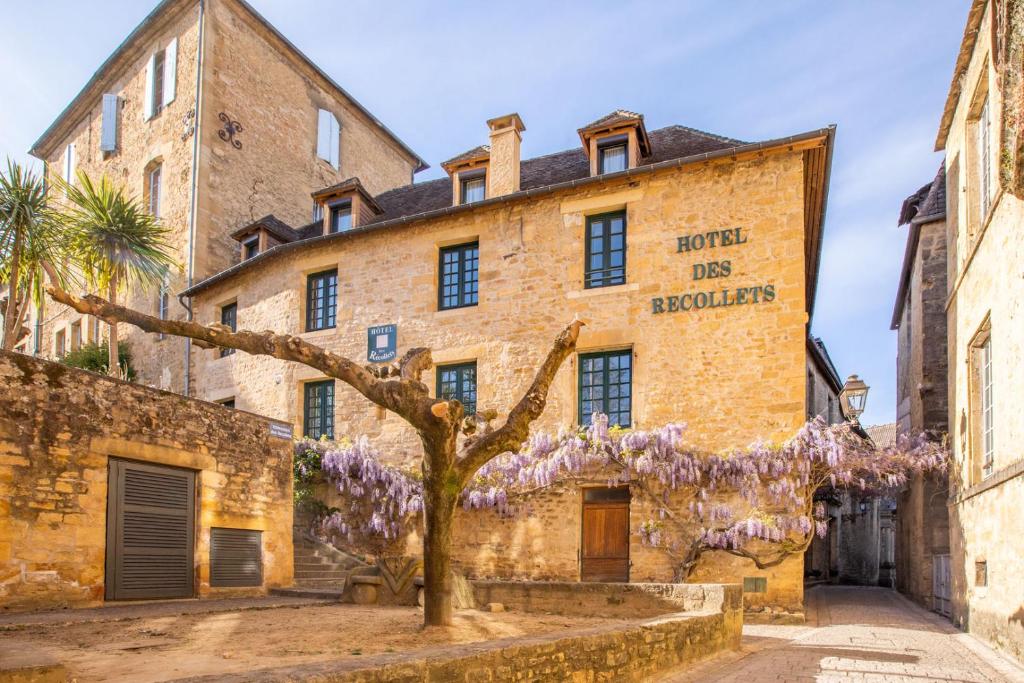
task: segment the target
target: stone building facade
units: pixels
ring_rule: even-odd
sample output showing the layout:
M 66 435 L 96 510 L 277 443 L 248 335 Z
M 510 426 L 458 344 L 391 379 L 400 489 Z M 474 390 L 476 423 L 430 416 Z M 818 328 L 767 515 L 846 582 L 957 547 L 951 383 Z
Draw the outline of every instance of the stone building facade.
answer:
M 1022 27 L 1003 15 L 1008 3 L 976 0 L 972 3 L 936 145 L 945 154 L 947 261 L 947 320 L 949 367 L 949 423 L 955 462 L 950 509 L 953 622 L 1019 658 L 1024 658 L 1024 589 L 1020 577 L 1024 567 L 1024 516 L 1020 512 L 1024 497 L 1024 460 L 1019 445 L 1024 438 L 1024 348 L 1024 246 L 1024 202 L 1009 179 L 1020 162 L 1020 148 L 1001 153 L 1002 141 L 1015 134 L 1018 122 L 1005 119 L 1004 112 L 1019 108 L 1019 101 L 1004 102 L 1005 89 L 1020 80 L 1020 60 L 1005 51 L 1005 45 L 1020 43 Z
M 898 223 L 907 230 L 906 248 L 890 328 L 898 331 L 897 362 L 897 427 L 900 434 L 916 436 L 924 432 L 940 437 L 948 432 L 948 358 L 946 312 L 947 285 L 946 206 L 945 170 L 943 166 L 934 179 L 905 200 Z M 896 522 L 896 588 L 922 605 L 949 616 L 948 582 L 949 566 L 948 476 L 943 475 L 915 478 L 898 496 Z
M 200 322 L 226 321 L 238 328 L 291 333 L 359 361 L 384 360 L 413 346 L 431 347 L 435 365 L 423 379 L 437 391 L 478 407 L 507 411 L 528 384 L 556 334 L 577 315 L 587 322 L 577 350 L 556 376 L 539 429 L 551 430 L 587 421 L 591 410 L 610 412 L 614 423 L 645 427 L 685 420 L 692 441 L 713 450 L 790 437 L 807 419 L 808 326 L 813 305 L 833 128 L 773 141 L 747 143 L 674 125 L 648 133 L 641 115 L 619 110 L 580 129 L 581 147 L 528 160 L 518 158 L 524 124 L 516 114 L 489 120 L 491 142 L 444 163 L 451 176 L 374 195 L 354 179 L 314 193 L 324 204 L 323 221 L 298 227 L 262 220 L 238 230 L 239 239 L 284 241 L 186 290 Z M 328 381 L 311 368 L 267 358 L 209 350 L 193 354 L 199 396 L 286 420 L 310 436 L 367 435 L 392 464 L 419 467 L 419 442 L 406 422 L 378 411 L 343 383 Z M 529 519 L 463 522 L 457 545 L 459 563 L 471 574 L 578 580 L 581 576 L 581 535 L 587 491 L 578 489 L 537 503 Z M 803 561 L 799 556 L 768 572 L 757 572 L 748 561 L 710 554 L 692 580 L 739 580 L 746 574 L 769 577 L 766 591 L 775 603 L 797 611 L 802 601 Z M 671 580 L 666 560 L 641 545 L 637 528 L 642 510 L 633 505 L 620 547 L 628 549 L 629 580 Z
M 275 425 L 265 418 L 15 353 L 0 352 L 0 610 L 93 606 L 110 599 L 149 597 L 208 597 L 264 593 L 270 587 L 291 585 L 293 573 L 292 526 L 292 447 L 288 425 Z
M 242 0 L 163 0 L 114 52 L 32 148 L 31 153 L 46 163 L 47 176 L 73 177 L 77 169 L 95 178 L 105 174 L 144 202 L 170 231 L 169 242 L 181 270 L 170 273 L 163 289 L 128 293 L 127 304 L 140 311 L 181 319 L 190 315 L 175 295 L 193 283 L 225 268 L 238 260 L 240 245 L 230 237 L 234 229 L 272 212 L 285 221 L 302 224 L 312 218 L 311 191 L 356 176 L 374 193 L 409 184 L 414 173 L 427 165 L 377 119 Z M 32 332 L 18 350 L 53 359 L 84 343 L 102 341 L 106 326 L 49 301 L 42 312 L 33 311 L 28 323 Z M 141 383 L 188 394 L 187 343 L 180 339 L 160 338 L 125 329 Z

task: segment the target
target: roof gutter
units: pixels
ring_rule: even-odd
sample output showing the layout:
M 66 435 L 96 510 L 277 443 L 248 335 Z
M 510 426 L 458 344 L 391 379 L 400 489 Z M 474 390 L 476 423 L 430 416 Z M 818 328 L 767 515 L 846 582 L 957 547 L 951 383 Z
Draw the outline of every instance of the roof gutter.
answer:
M 561 182 L 486 199 L 468 204 L 450 206 L 379 222 L 359 228 L 278 245 L 254 257 L 230 267 L 192 286 L 181 294 L 190 297 L 255 265 L 300 248 L 318 245 L 331 241 L 349 239 L 358 235 L 447 216 L 457 215 L 488 207 L 517 203 L 523 200 L 549 195 L 562 190 L 587 187 L 610 181 L 646 176 L 654 172 L 776 149 L 825 137 L 827 149 L 826 180 L 828 179 L 831 165 L 831 152 L 835 129 L 835 125 L 779 139 L 741 145 L 637 167 L 618 172 Z M 821 209 L 824 215 L 824 199 Z

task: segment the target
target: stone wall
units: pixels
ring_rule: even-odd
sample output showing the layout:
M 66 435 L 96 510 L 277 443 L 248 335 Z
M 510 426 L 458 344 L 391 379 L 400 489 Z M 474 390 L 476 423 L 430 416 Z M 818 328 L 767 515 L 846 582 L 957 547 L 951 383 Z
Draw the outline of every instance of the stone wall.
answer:
M 898 425 L 900 433 L 915 435 L 925 431 L 947 433 L 949 412 L 947 325 L 945 308 L 947 293 L 947 270 L 946 221 L 940 220 L 913 226 L 910 230 L 919 230 L 918 243 L 910 276 L 907 301 L 900 326 L 897 362 Z M 896 521 L 896 588 L 926 608 L 933 608 L 933 557 L 949 554 L 948 477 L 915 477 L 898 497 Z
M 264 683 L 314 679 L 326 683 L 426 682 L 465 683 L 525 680 L 542 682 L 641 681 L 657 680 L 671 670 L 725 651 L 739 649 L 743 621 L 739 586 L 703 586 L 716 597 L 705 600 L 704 608 L 698 611 L 669 613 L 653 619 L 635 620 L 585 630 L 571 635 L 553 634 L 528 638 L 510 639 L 435 649 L 424 652 L 375 656 L 357 661 L 328 662 L 233 675 L 187 679 L 193 682 L 217 680 L 226 683 L 248 681 Z
M 0 609 L 27 609 L 101 604 L 104 594 L 108 460 L 115 457 L 196 470 L 197 510 L 195 549 L 195 585 L 200 596 L 263 592 L 267 587 L 291 585 L 293 571 L 291 440 L 270 436 L 268 419 L 17 354 L 0 352 Z M 211 526 L 262 530 L 264 588 L 258 589 L 211 588 L 209 584 L 209 546 Z
M 172 3 L 151 29 L 137 37 L 131 50 L 103 74 L 101 92 L 117 93 L 121 101 L 117 152 L 99 151 L 102 106 L 99 94 L 65 134 L 48 142 L 44 156 L 51 174 L 62 174 L 66 145 L 76 144 L 77 167 L 96 179 L 105 174 L 140 199 L 146 197 L 146 173 L 156 163 L 162 164 L 160 213 L 178 269 L 168 278 L 170 318 L 185 319 L 186 311 L 174 295 L 187 287 L 194 184 L 196 188 L 194 282 L 230 266 L 239 259 L 239 244 L 229 236 L 232 231 L 269 213 L 298 227 L 312 221 L 312 192 L 355 175 L 375 194 L 410 182 L 417 161 L 364 113 L 234 0 L 207 0 L 203 32 L 202 111 L 196 113 L 197 55 L 200 33 L 198 3 Z M 140 383 L 181 393 L 185 391 L 185 340 L 159 337 L 123 325 L 120 338 L 131 348 Z M 146 67 L 151 54 L 177 37 L 176 99 L 147 122 L 143 117 Z M 39 356 L 54 358 L 56 334 L 62 330 L 70 345 L 71 325 L 80 323 L 85 341 L 93 341 L 94 320 L 47 300 L 41 318 L 43 322 Z M 317 112 L 320 107 L 333 111 L 341 123 L 340 170 L 316 157 Z M 158 290 L 130 292 L 122 303 L 147 314 L 158 315 Z M 238 150 L 218 135 L 224 128 L 221 113 L 242 125 Z M 192 174 L 197 133 L 199 139 L 198 182 Z M 34 311 L 27 324 L 33 331 L 38 317 Z M 100 339 L 107 337 L 106 325 L 100 325 Z M 31 338 L 24 350 L 35 348 Z
M 1020 579 L 1024 566 L 1024 530 L 1021 525 L 1024 502 L 1024 456 L 1019 445 L 1024 442 L 1024 352 L 1024 278 L 1020 277 L 1024 264 L 1024 202 L 999 188 L 999 156 L 993 152 L 987 171 L 993 191 L 988 215 L 982 217 L 980 210 L 975 117 L 986 87 L 992 131 L 1002 130 L 1002 99 L 992 58 L 991 3 L 987 3 L 967 70 L 959 81 L 963 85 L 945 144 L 947 180 L 947 247 L 949 252 L 947 321 L 949 338 L 950 429 L 955 461 L 953 505 L 950 509 L 951 546 L 953 558 L 953 619 L 956 624 L 978 634 L 1017 657 L 1024 658 L 1024 583 Z M 976 344 L 988 333 L 992 341 L 993 413 L 993 472 L 984 477 L 978 376 L 973 370 L 979 357 Z M 987 580 L 980 581 L 978 563 L 987 562 Z M 999 149 L 994 134 L 991 149 Z
M 510 205 L 486 206 L 453 216 L 376 231 L 355 232 L 256 262 L 240 274 L 199 293 L 194 302 L 200 321 L 219 321 L 219 305 L 237 301 L 239 328 L 292 333 L 361 362 L 365 357 L 368 326 L 397 322 L 399 354 L 412 346 L 428 346 L 436 364 L 477 361 L 478 406 L 505 413 L 526 387 L 557 333 L 576 315 L 588 323 L 580 337 L 578 351 L 633 350 L 633 426 L 651 427 L 670 421 L 686 421 L 691 442 L 710 450 L 744 446 L 757 439 L 782 440 L 793 435 L 806 419 L 806 333 L 802 153 L 782 152 L 761 158 L 669 170 L 557 193 Z M 529 516 L 505 520 L 486 512 L 458 516 L 458 560 L 469 576 L 575 581 L 579 577 L 580 500 L 575 490 L 564 496 L 538 497 Z M 239 353 L 224 357 L 210 349 L 194 353 L 199 395 L 209 400 L 235 399 L 236 406 L 302 425 L 302 384 L 323 377 L 307 366 Z M 353 390 L 337 382 L 334 417 L 337 437 L 366 435 L 387 461 L 418 469 L 421 446 L 412 429 L 396 415 L 382 415 Z M 583 240 L 586 215 L 624 208 L 627 213 L 628 284 L 591 290 L 583 287 Z M 748 560 L 708 552 L 693 580 L 740 582 L 744 576 L 769 576 L 769 590 L 750 599 L 796 611 L 802 602 L 802 563 L 798 557 L 766 572 L 756 571 Z M 438 248 L 474 240 L 480 243 L 479 306 L 437 311 Z M 652 297 L 767 283 L 775 284 L 777 298 L 764 304 L 653 314 Z M 307 274 L 335 267 L 339 273 L 336 329 L 302 333 Z M 555 378 L 538 429 L 552 430 L 577 423 L 577 356 L 567 360 Z M 635 506 L 631 521 L 631 558 L 634 581 L 674 581 L 666 553 L 641 546 L 636 528 L 652 514 Z M 677 236 L 740 225 L 747 240 L 743 245 L 678 253 Z M 693 264 L 731 259 L 732 276 L 712 284 L 692 280 Z M 437 376 L 432 368 L 422 378 L 433 391 Z

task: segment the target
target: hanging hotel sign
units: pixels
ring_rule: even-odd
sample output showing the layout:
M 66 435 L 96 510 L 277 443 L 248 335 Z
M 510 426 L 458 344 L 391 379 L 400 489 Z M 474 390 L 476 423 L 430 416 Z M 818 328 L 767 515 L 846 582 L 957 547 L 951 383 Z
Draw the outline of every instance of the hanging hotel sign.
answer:
M 397 325 L 392 324 L 368 327 L 368 343 L 367 358 L 369 362 L 374 363 L 388 362 L 395 359 L 397 354 Z
M 652 314 L 667 313 L 773 302 L 776 297 L 775 285 L 770 283 L 761 285 L 716 288 L 674 295 L 652 297 Z M 679 236 L 676 241 L 676 253 L 700 252 L 704 250 L 739 246 L 746 243 L 749 235 L 742 226 L 688 235 Z M 690 274 L 693 281 L 718 280 L 732 276 L 732 260 L 708 260 L 692 264 Z

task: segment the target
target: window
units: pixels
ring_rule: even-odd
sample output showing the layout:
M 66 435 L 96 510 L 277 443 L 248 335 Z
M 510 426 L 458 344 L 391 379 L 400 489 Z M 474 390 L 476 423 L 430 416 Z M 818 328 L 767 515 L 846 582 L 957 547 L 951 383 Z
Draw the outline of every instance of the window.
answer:
M 585 288 L 591 288 L 625 284 L 625 264 L 626 216 L 624 211 L 587 217 L 586 223 L 585 272 Z
M 981 447 L 983 460 L 982 469 L 983 478 L 990 476 L 994 471 L 993 385 L 991 335 L 982 344 L 978 350 L 980 357 L 980 389 Z
M 466 414 L 471 415 L 476 413 L 477 381 L 476 362 L 455 365 L 439 366 L 437 370 L 437 397 L 449 400 L 457 400 L 463 404 Z
M 991 159 L 990 136 L 989 99 L 986 97 L 980 111 L 976 126 L 978 158 L 978 183 L 979 223 L 985 221 L 990 207 L 990 167 Z
M 440 270 L 439 309 L 443 310 L 477 305 L 478 297 L 479 245 L 475 242 L 473 243 L 443 248 L 440 252 Z
M 331 206 L 330 211 L 329 233 L 335 233 L 342 232 L 352 228 L 352 216 L 351 203 L 347 201 Z
M 987 560 L 980 560 L 975 562 L 975 586 L 980 587 L 986 587 L 988 583 Z
M 466 204 L 481 201 L 486 197 L 486 172 L 482 169 L 459 174 L 459 178 L 461 187 L 460 192 L 461 196 L 460 200 L 460 204 Z
M 154 66 L 153 77 L 154 86 L 152 94 L 152 106 L 154 114 L 159 113 L 163 107 L 163 100 L 162 95 L 163 91 L 165 74 L 164 75 L 166 52 L 161 50 L 154 54 L 153 61 Z
M 743 577 L 743 593 L 767 593 L 767 577 Z
M 806 416 L 809 421 L 814 418 L 816 413 L 815 408 L 815 379 L 812 371 L 808 370 L 806 381 Z
M 220 405 L 224 407 L 234 409 L 236 406 L 234 397 L 226 399 L 224 399 L 217 402 Z
M 317 156 L 331 164 L 337 171 L 340 167 L 340 126 L 336 117 L 328 110 L 318 109 Z
M 42 336 L 43 332 L 42 325 L 42 314 L 43 312 L 41 308 L 37 308 L 36 313 L 36 318 L 33 345 L 33 353 L 38 356 L 41 352 Z
M 177 38 L 173 38 L 166 48 L 152 54 L 147 65 L 144 101 L 144 119 L 149 120 L 170 104 L 175 99 L 176 78 Z
M 82 339 L 82 325 L 80 320 L 71 323 L 70 334 L 70 347 L 71 351 L 76 351 L 81 347 Z
M 100 344 L 101 332 L 101 319 L 97 317 L 93 317 L 92 320 L 92 342 L 96 344 Z
M 333 425 L 334 419 L 334 389 L 335 383 L 332 379 L 326 381 L 312 382 L 304 384 L 304 408 L 303 431 L 305 436 L 316 439 L 325 436 L 329 439 L 334 439 Z
M 627 144 L 627 135 L 617 135 L 598 142 L 598 173 L 603 174 L 626 170 L 628 165 Z
M 307 279 L 307 296 L 306 331 L 313 331 L 334 328 L 336 324 L 337 286 L 337 269 L 309 275 Z
M 312 223 L 322 223 L 323 219 L 323 205 L 319 202 L 314 200 L 313 204 L 312 217 Z
M 221 324 L 226 326 L 232 331 L 237 331 L 237 302 L 222 306 L 221 311 Z M 224 357 L 235 353 L 235 349 L 231 348 L 220 348 L 220 356 Z
M 259 254 L 259 235 L 257 234 L 243 241 L 242 246 L 242 260 L 249 260 Z
M 154 164 L 148 172 L 146 178 L 146 195 L 147 207 L 150 214 L 155 217 L 160 217 L 161 201 L 161 188 L 162 164 Z
M 113 93 L 105 93 L 102 97 L 102 108 L 101 131 L 100 151 L 105 152 L 114 152 L 117 148 L 119 99 L 117 94 Z
M 73 185 L 76 173 L 76 146 L 73 142 L 65 147 L 64 164 L 64 169 L 63 178 L 68 185 Z
M 608 416 L 610 425 L 631 426 L 631 404 L 632 354 L 631 350 L 615 351 L 579 355 L 579 422 L 582 426 L 591 424 L 593 413 L 602 413 Z
M 58 358 L 63 357 L 66 353 L 66 344 L 65 331 L 62 329 L 56 333 L 54 345 L 54 355 Z

